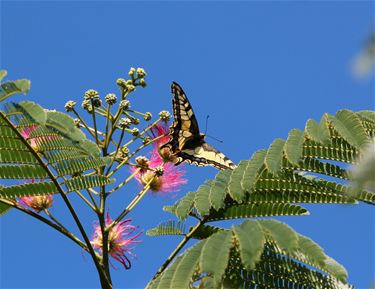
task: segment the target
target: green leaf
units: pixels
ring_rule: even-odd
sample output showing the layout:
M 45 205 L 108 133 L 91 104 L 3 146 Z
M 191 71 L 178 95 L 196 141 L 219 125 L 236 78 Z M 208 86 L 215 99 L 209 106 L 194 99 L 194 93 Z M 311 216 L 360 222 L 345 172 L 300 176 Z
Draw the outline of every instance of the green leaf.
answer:
M 229 252 L 232 245 L 231 241 L 232 237 L 232 233 L 229 231 L 221 231 L 211 236 L 211 237 L 207 240 L 202 248 L 199 264 L 200 269 L 202 272 L 206 272 L 210 275 L 213 274 L 215 287 L 217 287 L 222 278 L 228 263 L 229 256 Z
M 325 255 L 323 249 L 310 239 L 306 237 L 299 235 L 298 244 L 298 252 L 292 254 L 293 257 L 303 262 L 311 265 L 316 267 L 321 270 L 333 275 L 341 281 L 346 283 L 347 277 L 347 273 L 345 269 L 339 264 L 331 258 Z
M 243 263 L 245 267 L 250 270 L 254 268 L 256 264 L 259 260 L 264 248 L 265 238 L 263 231 L 258 221 L 245 221 L 242 225 L 233 227 L 232 230 L 236 239 L 238 240 L 239 248 L 239 252 Z
M 307 135 L 307 137 L 313 140 L 318 143 L 327 145 L 330 141 L 330 135 L 328 127 L 327 118 L 326 116 L 323 116 L 319 124 L 314 120 L 313 119 L 309 119 L 306 124 L 305 128 L 305 132 Z
M 114 182 L 115 181 L 114 179 L 110 179 L 104 176 L 92 175 L 93 176 L 76 177 L 72 178 L 69 180 L 65 181 L 65 184 L 69 192 L 79 190 L 102 186 L 110 184 Z
M 12 207 L 6 204 L 0 202 L 0 216 L 2 216 L 6 213 L 11 209 L 12 209 Z
M 0 70 L 0 83 L 7 75 L 7 71 L 5 70 Z
M 260 151 L 255 152 L 244 168 L 243 175 L 243 177 L 241 181 L 241 186 L 243 190 L 252 193 L 254 185 L 257 179 L 258 173 L 264 163 L 267 151 L 263 150 L 258 150 Z
M 40 125 L 44 125 L 46 122 L 47 117 L 46 114 L 45 110 L 39 105 L 33 102 L 29 101 L 21 101 L 23 102 L 16 103 L 12 103 L 12 104 L 8 109 L 8 113 L 12 114 L 17 112 L 21 113 L 29 119 L 31 119 Z
M 335 116 L 328 116 L 334 128 L 340 135 L 343 138 L 351 145 L 358 149 L 365 145 L 369 143 L 369 138 L 359 118 L 356 114 L 351 111 L 347 110 L 339 110 Z
M 302 155 L 304 139 L 304 135 L 303 132 L 297 129 L 294 129 L 289 132 L 288 138 L 284 146 L 285 155 L 288 160 L 293 164 L 298 164 L 301 159 Z
M 237 205 L 231 206 L 225 209 L 222 209 L 217 212 L 211 213 L 207 219 L 208 222 L 214 221 L 234 219 L 273 216 L 301 215 L 309 215 L 308 211 L 304 208 L 300 206 L 286 203 L 250 203 L 252 204 Z
M 29 183 L 18 185 L 4 187 L 0 187 L 0 198 L 9 199 L 14 199 L 27 196 L 36 196 L 53 194 L 58 192 L 57 188 L 56 187 L 53 182 L 35 182 L 33 183 Z
M 362 110 L 364 111 L 359 111 L 358 114 L 362 117 L 367 119 L 367 120 L 372 122 L 375 123 L 375 111 L 367 110 Z
M 223 207 L 225 198 L 227 193 L 227 185 L 226 178 L 224 178 L 228 175 L 227 171 L 221 171 L 226 173 L 223 174 L 219 173 L 215 179 L 214 181 L 209 181 L 205 183 L 210 186 L 209 189 L 209 201 L 211 206 L 216 209 Z
M 199 214 L 202 216 L 206 215 L 209 211 L 211 206 L 209 200 L 209 190 L 210 186 L 206 184 L 204 184 L 200 186 L 195 194 L 195 196 L 194 200 L 195 206 Z
M 44 168 L 40 166 L 22 165 L 0 165 L 0 178 L 3 179 L 37 179 L 48 178 L 49 176 L 45 169 Z
M 29 91 L 30 87 L 30 81 L 25 79 L 20 79 L 22 80 L 11 81 L 5 82 L 0 84 L 0 102 L 3 101 L 10 96 L 14 94 L 21 93 L 25 94 Z
M 206 225 L 202 225 L 197 229 L 196 229 L 192 236 L 193 239 L 200 239 L 198 240 L 206 239 L 217 232 L 223 230 L 222 228 Z M 190 230 L 189 231 L 190 233 Z
M 151 236 L 175 235 L 185 235 L 185 223 L 180 221 L 177 222 L 173 220 L 169 220 L 159 224 L 158 226 L 152 229 L 148 230 L 147 229 L 146 235 Z
M 265 159 L 265 163 L 268 170 L 274 174 L 277 174 L 280 170 L 283 157 L 283 153 L 285 142 L 285 140 L 279 138 L 273 141 L 269 148 Z
M 265 232 L 269 237 L 278 247 L 286 252 L 291 252 L 298 247 L 298 236 L 296 232 L 284 223 L 278 221 L 272 220 L 259 220 L 259 223 L 262 227 Z
M 202 248 L 205 243 L 206 242 L 202 241 L 195 245 L 184 253 L 178 265 L 177 264 L 176 270 L 173 275 L 171 283 L 172 287 L 163 287 L 159 283 L 159 289 L 168 289 L 166 288 L 175 289 L 184 289 L 188 288 L 188 286 L 192 278 L 191 277 L 196 268 Z
M 71 175 L 79 172 L 83 172 L 87 170 L 93 169 L 97 169 L 106 165 L 111 159 L 111 157 L 94 158 L 92 157 L 86 157 L 84 158 L 67 160 L 61 161 L 56 163 L 56 169 L 59 175 L 63 176 L 67 175 Z
M 194 199 L 195 194 L 193 192 L 189 192 L 186 196 L 179 201 L 178 202 L 175 206 L 176 206 L 175 212 L 178 217 L 183 220 L 185 219 L 190 212 L 193 205 Z

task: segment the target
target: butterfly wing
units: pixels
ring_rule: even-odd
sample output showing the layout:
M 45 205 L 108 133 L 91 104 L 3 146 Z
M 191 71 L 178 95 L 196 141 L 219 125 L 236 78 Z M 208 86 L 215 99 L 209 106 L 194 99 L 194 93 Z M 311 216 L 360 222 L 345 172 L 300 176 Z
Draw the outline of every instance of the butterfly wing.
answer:
M 174 97 L 172 101 L 174 114 L 174 120 L 170 128 L 170 132 L 171 140 L 165 146 L 170 146 L 172 151 L 174 152 L 182 150 L 186 142 L 190 139 L 199 138 L 200 136 L 198 124 L 192 108 L 183 90 L 180 85 L 175 82 L 173 82 L 171 86 L 171 91 Z
M 199 166 L 213 166 L 221 170 L 226 169 L 233 169 L 237 166 L 228 158 L 222 153 L 206 142 L 202 141 L 201 145 L 197 146 L 187 147 L 181 151 L 178 155 L 179 161 L 186 161 L 192 164 Z
M 173 96 L 173 101 L 174 120 L 170 128 L 170 132 L 171 140 L 161 147 L 168 146 L 177 157 L 176 166 L 184 161 L 200 166 L 206 166 L 210 165 L 222 170 L 223 169 L 232 169 L 236 167 L 226 156 L 204 141 L 204 136 L 200 134 L 198 124 L 192 108 L 181 86 L 174 82 L 173 81 L 171 88 Z

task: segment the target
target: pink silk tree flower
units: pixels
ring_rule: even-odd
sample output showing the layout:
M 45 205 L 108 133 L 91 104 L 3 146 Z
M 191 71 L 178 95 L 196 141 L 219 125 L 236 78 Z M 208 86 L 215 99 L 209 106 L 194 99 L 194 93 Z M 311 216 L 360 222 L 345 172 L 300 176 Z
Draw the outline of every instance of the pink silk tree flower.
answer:
M 136 176 L 137 180 L 143 185 L 150 183 L 150 189 L 154 192 L 168 193 L 180 190 L 183 185 L 187 183 L 187 179 L 182 178 L 185 172 L 182 168 L 177 167 L 172 163 L 166 163 L 160 166 L 160 158 L 155 159 L 151 158 L 150 163 L 150 168 L 154 168 L 154 171 L 150 170 L 144 173 L 141 173 Z
M 138 157 L 136 160 L 140 169 L 134 177 L 145 187 L 148 183 L 152 192 L 167 193 L 177 191 L 185 184 L 187 183 L 187 179 L 182 178 L 185 172 L 181 166 L 175 166 L 173 163 L 174 156 L 167 148 L 162 151 L 159 149 L 162 145 L 169 141 L 169 127 L 165 124 L 158 124 L 151 128 L 151 131 L 153 138 L 161 137 L 153 143 L 153 151 L 152 149 L 150 160 L 144 157 Z M 132 173 L 136 172 L 136 168 L 131 166 L 131 171 Z
M 19 203 L 30 208 L 34 210 L 38 213 L 42 211 L 51 207 L 53 203 L 53 195 L 44 195 L 40 196 L 29 196 L 23 197 L 19 199 Z
M 131 219 L 126 219 L 112 227 L 108 234 L 108 252 L 111 257 L 122 264 L 126 269 L 131 269 L 131 263 L 129 259 L 125 254 L 134 255 L 132 252 L 133 248 L 129 246 L 141 242 L 135 239 L 140 236 L 142 232 L 140 232 L 131 237 L 130 236 L 137 228 L 136 226 L 130 225 Z M 92 237 L 91 242 L 92 246 L 100 252 L 102 253 L 103 241 L 101 228 L 99 224 L 94 225 L 94 233 Z M 105 220 L 105 225 L 108 226 L 113 221 L 108 214 Z

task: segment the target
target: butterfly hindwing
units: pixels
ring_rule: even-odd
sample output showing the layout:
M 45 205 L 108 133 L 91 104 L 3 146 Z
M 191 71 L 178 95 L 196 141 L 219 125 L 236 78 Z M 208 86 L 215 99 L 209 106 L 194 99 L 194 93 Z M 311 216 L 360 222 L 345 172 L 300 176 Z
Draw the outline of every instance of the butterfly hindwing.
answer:
M 190 103 L 187 98 L 182 88 L 175 82 L 173 82 L 171 88 L 173 96 L 173 104 L 174 120 L 170 128 L 170 134 L 171 138 L 169 142 L 164 145 L 170 148 L 172 152 L 177 158 L 176 165 L 184 161 L 200 166 L 206 166 L 210 165 L 220 169 L 232 169 L 236 167 L 226 156 L 204 141 L 204 135 L 200 134 L 198 123 Z
M 209 144 L 203 141 L 202 145 L 198 146 L 194 148 L 187 148 L 182 150 L 178 155 L 184 160 L 190 163 L 194 164 L 198 166 L 206 166 L 210 165 L 222 170 L 230 168 L 233 169 L 236 167 L 235 164 L 222 153 Z

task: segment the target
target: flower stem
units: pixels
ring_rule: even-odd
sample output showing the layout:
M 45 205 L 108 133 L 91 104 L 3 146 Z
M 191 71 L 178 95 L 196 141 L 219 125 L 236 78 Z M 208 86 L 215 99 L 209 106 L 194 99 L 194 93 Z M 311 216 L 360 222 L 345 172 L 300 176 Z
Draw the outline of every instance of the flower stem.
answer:
M 114 226 L 120 222 L 139 202 L 145 195 L 150 188 L 150 185 L 156 176 L 155 174 L 147 183 L 144 187 L 134 198 L 125 209 L 112 223 L 107 226 L 106 230 L 108 231 Z
M 162 273 L 172 261 L 175 257 L 180 251 L 183 247 L 190 239 L 192 236 L 200 227 L 205 221 L 205 219 L 202 219 L 201 221 L 197 223 L 183 239 L 177 246 L 167 259 L 159 269 L 156 273 L 152 279 L 153 280 L 154 280 Z
M 141 169 L 142 168 L 137 168 L 127 179 L 114 188 L 107 193 L 110 194 L 114 192 L 119 189 L 125 185 L 137 175 Z

